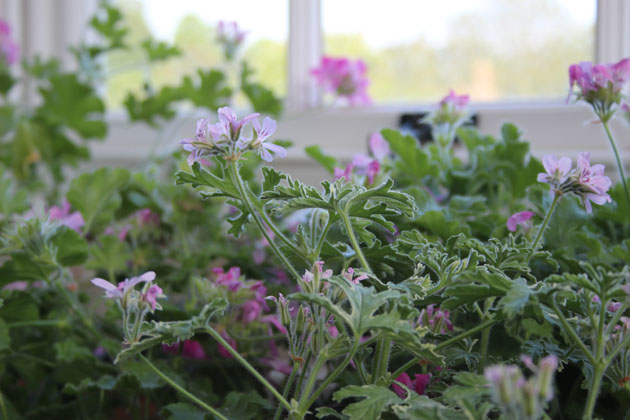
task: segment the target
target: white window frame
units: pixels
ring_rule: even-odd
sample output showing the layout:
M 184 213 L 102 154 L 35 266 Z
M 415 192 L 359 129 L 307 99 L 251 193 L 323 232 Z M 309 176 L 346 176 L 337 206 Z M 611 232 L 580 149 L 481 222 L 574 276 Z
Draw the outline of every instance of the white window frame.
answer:
M 364 150 L 368 133 L 387 127 L 397 127 L 399 115 L 404 112 L 416 112 L 430 109 L 431 104 L 413 104 L 404 106 L 380 105 L 360 108 L 322 109 L 321 97 L 309 70 L 318 64 L 323 50 L 322 15 L 322 0 L 285 0 L 289 2 L 288 23 L 289 27 L 286 111 L 279 124 L 278 137 L 293 139 L 296 145 L 289 158 L 277 163 L 282 169 L 294 170 L 296 175 L 311 171 L 310 175 L 317 173 L 303 151 L 304 146 L 318 144 L 342 160 L 349 160 L 353 154 Z M 588 107 L 536 101 L 530 102 L 472 104 L 472 108 L 479 116 L 481 131 L 496 135 L 503 121 L 513 121 L 524 130 L 535 155 L 553 152 L 574 156 L 580 151 L 589 150 L 595 159 L 603 160 L 610 163 L 610 154 L 606 140 L 597 126 L 583 124 L 593 118 Z M 98 0 L 0 0 L 0 16 L 8 18 L 14 25 L 24 55 L 38 54 L 59 57 L 67 69 L 72 61 L 66 46 L 75 44 L 81 35 L 86 19 L 96 7 Z M 170 140 L 186 136 L 194 125 L 193 116 L 182 115 L 177 123 L 158 132 L 140 124 L 131 125 L 119 115 L 109 115 L 112 128 L 108 140 L 93 147 L 93 154 L 98 163 L 130 163 L 142 160 L 149 154 L 175 142 Z M 594 58 L 598 62 L 613 62 L 630 55 L 630 0 L 597 0 Z M 625 125 L 617 123 L 613 128 L 625 139 L 630 138 L 630 131 Z M 630 161 L 630 144 L 626 141 L 620 144 L 625 161 Z M 31 99 L 27 89 L 22 95 L 25 102 Z

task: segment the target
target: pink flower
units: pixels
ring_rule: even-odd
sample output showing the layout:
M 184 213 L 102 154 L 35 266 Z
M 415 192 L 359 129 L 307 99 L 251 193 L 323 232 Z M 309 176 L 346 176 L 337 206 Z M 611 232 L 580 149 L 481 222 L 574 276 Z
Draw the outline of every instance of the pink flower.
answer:
M 201 360 L 206 359 L 207 357 L 202 345 L 198 341 L 192 340 L 185 340 L 180 343 L 178 342 L 170 345 L 162 344 L 162 350 L 167 353 L 177 354 L 181 349 L 183 357 L 192 359 Z
M 221 344 L 217 342 L 217 346 L 219 354 L 224 358 L 232 358 L 232 356 L 228 350 Z M 238 349 L 237 348 L 236 345 L 236 341 L 228 335 L 226 331 L 221 331 L 221 335 L 234 350 Z
M 242 281 L 240 280 L 241 272 L 239 267 L 231 267 L 228 272 L 224 272 L 223 268 L 213 268 L 212 271 L 217 276 L 216 281 L 217 284 L 227 287 L 230 291 L 235 292 L 239 290 L 243 285 Z
M 534 213 L 530 211 L 521 211 L 523 212 L 518 212 L 510 216 L 507 221 L 507 226 L 508 230 L 512 232 L 516 232 L 517 228 L 520 224 L 523 228 L 528 229 L 528 221 L 533 217 Z
M 80 212 L 76 211 L 74 212 L 70 212 L 71 207 L 70 203 L 65 199 L 61 206 L 61 207 L 56 206 L 52 206 L 49 210 L 49 216 L 50 220 L 55 220 L 60 222 L 60 223 L 77 232 L 79 232 L 84 225 L 84 220 Z
M 579 89 L 579 93 L 583 98 L 587 98 L 591 92 L 597 92 L 602 89 L 608 89 L 613 93 L 617 93 L 621 91 L 623 86 L 630 77 L 630 59 L 625 58 L 616 63 L 592 65 L 592 62 L 581 62 L 578 64 L 574 64 L 569 67 L 570 97 L 574 86 L 577 85 Z
M 587 212 L 592 212 L 591 201 L 599 205 L 603 205 L 607 202 L 611 202 L 611 198 L 607 193 L 612 184 L 610 178 L 604 175 L 605 165 L 598 164 L 590 166 L 590 154 L 585 152 L 581 152 L 578 158 L 577 181 L 580 188 L 575 191 L 577 195 L 581 197 L 584 205 Z
M 366 64 L 361 60 L 352 61 L 347 58 L 338 58 L 323 56 L 319 66 L 311 70 L 311 73 L 316 79 L 321 88 L 325 91 L 334 93 L 340 97 L 344 98 L 352 105 L 357 105 L 370 104 L 371 100 L 367 93 L 367 89 L 369 82 L 366 76 Z
M 372 155 L 378 162 L 381 162 L 390 155 L 391 151 L 388 143 L 379 132 L 376 132 L 371 135 L 369 139 L 369 148 Z
M 151 285 L 148 289 L 143 295 L 143 300 L 147 302 L 151 306 L 152 312 L 160 305 L 156 302 L 158 298 L 164 297 L 162 289 L 157 285 Z
M 350 267 L 346 270 L 342 271 L 341 275 L 346 279 L 355 285 L 368 278 L 369 277 L 365 274 L 361 274 L 357 276 L 356 277 L 356 273 L 352 267 Z
M 440 107 L 447 107 L 457 112 L 461 112 L 468 104 L 470 99 L 468 95 L 457 95 L 452 88 L 450 89 L 448 95 L 441 99 L 439 103 Z
M 453 326 L 450 320 L 450 315 L 449 311 L 444 311 L 439 308 L 435 308 L 436 304 L 431 304 L 421 311 L 417 321 L 418 325 L 427 327 L 434 333 L 444 334 L 448 331 L 453 331 Z
M 252 299 L 254 300 L 249 300 L 242 305 L 242 309 L 243 313 L 242 318 L 244 323 L 247 324 L 259 318 L 262 312 L 262 305 L 258 300 Z
M 607 309 L 609 312 L 614 313 L 618 311 L 621 308 L 622 304 L 621 302 L 620 302 L 613 301 L 609 303 Z
M 380 165 L 378 161 L 377 160 L 373 160 L 373 161 L 369 163 L 366 170 L 366 174 L 368 181 L 369 185 L 373 185 L 376 176 L 380 171 Z
M 160 225 L 160 216 L 149 208 L 145 208 L 138 211 L 137 214 L 140 225 Z
M 15 281 L 7 284 L 3 286 L 1 290 L 13 290 L 22 291 L 26 290 L 28 286 L 28 282 L 26 281 Z
M 145 282 L 151 282 L 156 278 L 155 272 L 149 271 L 139 276 L 119 282 L 118 287 L 108 281 L 101 278 L 95 278 L 91 280 L 92 284 L 105 290 L 105 297 L 117 299 L 122 299 L 125 294 L 136 286 L 137 284 Z
M 265 141 L 276 131 L 276 121 L 266 116 L 261 127 L 259 120 L 255 118 L 252 122 L 253 128 L 253 138 L 241 140 L 239 144 L 242 149 L 248 147 L 257 152 L 264 161 L 271 162 L 273 158 L 270 152 L 272 152 L 279 157 L 283 158 L 286 157 L 287 153 L 286 149 L 278 145 L 271 143 Z
M 351 164 L 347 164 L 349 165 L 346 165 L 345 169 L 338 168 L 334 168 L 334 178 L 335 180 L 339 179 L 344 178 L 347 183 L 351 180 L 351 176 L 352 172 L 354 166 Z
M 403 373 L 397 377 L 395 381 L 392 385 L 394 392 L 401 398 L 406 398 L 406 391 L 400 386 L 395 383 L 397 382 L 404 385 L 409 389 L 414 390 L 419 396 L 424 394 L 429 383 L 431 378 L 431 374 L 416 374 L 413 381 L 412 381 L 407 373 Z
M 196 161 L 204 160 L 204 157 L 212 156 L 218 154 L 218 149 L 214 137 L 214 132 L 209 120 L 205 119 L 199 119 L 197 123 L 195 135 L 193 138 L 186 138 L 181 140 L 179 144 L 183 145 L 183 149 L 191 154 L 188 157 L 188 162 L 191 166 Z
M 229 141 L 238 142 L 239 140 L 241 131 L 244 126 L 251 121 L 256 119 L 261 114 L 255 113 L 246 116 L 240 120 L 238 119 L 234 110 L 229 107 L 223 107 L 218 109 L 217 113 L 219 122 L 211 127 L 211 130 L 216 137 L 218 137 L 220 143 Z M 271 120 L 274 124 L 272 133 L 275 130 L 275 121 Z
M 552 191 L 559 191 L 562 184 L 568 179 L 572 164 L 571 159 L 564 157 L 558 159 L 553 155 L 545 155 L 542 160 L 543 165 L 545 169 L 546 173 L 539 173 L 537 178 L 538 182 L 548 183 L 551 187 Z
M 19 58 L 19 49 L 18 45 L 11 37 L 11 29 L 8 23 L 0 18 L 0 61 L 6 61 L 6 64 L 11 65 L 15 64 Z

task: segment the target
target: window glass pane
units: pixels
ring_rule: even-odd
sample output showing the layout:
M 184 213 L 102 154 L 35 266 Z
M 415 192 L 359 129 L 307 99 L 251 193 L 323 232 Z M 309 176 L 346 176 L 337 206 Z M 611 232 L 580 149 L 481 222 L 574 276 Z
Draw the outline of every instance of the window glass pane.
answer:
M 182 56 L 155 64 L 150 68 L 140 65 L 143 61 L 143 54 L 141 50 L 114 52 L 108 58 L 107 66 L 109 70 L 107 100 L 111 106 L 120 106 L 128 91 L 141 92 L 143 81 L 149 78 L 158 88 L 164 85 L 180 83 L 182 76 L 195 73 L 197 69 L 220 68 L 226 69 L 233 84 L 237 83 L 240 68 L 226 68 L 222 52 L 216 40 L 216 28 L 219 21 L 236 21 L 241 29 L 247 32 L 244 44 L 241 48 L 241 54 L 255 71 L 255 79 L 273 90 L 276 94 L 284 95 L 286 91 L 286 57 L 288 30 L 288 3 L 284 0 L 270 2 L 255 0 L 233 0 L 227 1 L 207 0 L 116 0 L 130 29 L 128 37 L 130 45 L 138 46 L 149 34 L 157 39 L 175 44 L 182 52 Z
M 571 63 L 594 58 L 596 0 L 442 0 L 394 0 L 367 2 L 363 0 L 323 0 L 323 17 L 326 55 L 360 57 L 366 61 L 371 82 L 369 93 L 376 102 L 400 103 L 437 100 L 450 88 L 470 94 L 474 101 L 543 100 L 565 98 L 568 91 L 568 67 Z

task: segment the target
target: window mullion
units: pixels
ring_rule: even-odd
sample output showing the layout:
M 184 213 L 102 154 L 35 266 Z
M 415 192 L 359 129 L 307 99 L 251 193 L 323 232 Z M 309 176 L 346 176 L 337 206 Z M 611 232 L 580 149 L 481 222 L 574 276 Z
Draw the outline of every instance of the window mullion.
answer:
M 596 61 L 602 63 L 617 61 L 624 57 L 630 56 L 630 1 L 626 0 L 598 0 L 597 5 L 596 44 Z
M 310 75 L 310 70 L 318 64 L 321 56 L 322 46 L 321 13 L 321 0 L 289 0 L 289 37 L 287 58 L 288 62 L 288 82 L 287 109 L 291 112 L 300 112 L 318 106 L 320 102 L 320 95 L 316 86 Z

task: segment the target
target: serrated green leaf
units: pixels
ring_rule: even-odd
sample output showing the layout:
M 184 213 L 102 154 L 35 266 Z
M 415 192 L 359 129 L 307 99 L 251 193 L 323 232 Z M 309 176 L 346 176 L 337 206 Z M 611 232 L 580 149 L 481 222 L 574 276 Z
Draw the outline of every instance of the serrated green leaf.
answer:
M 517 278 L 512 284 L 510 288 L 500 302 L 503 307 L 503 312 L 507 315 L 508 319 L 522 313 L 525 307 L 528 303 L 534 292 L 523 278 Z
M 361 398 L 360 401 L 349 404 L 341 413 L 348 416 L 350 420 L 356 420 L 377 419 L 381 418 L 381 414 L 387 410 L 390 405 L 400 402 L 400 398 L 391 390 L 375 385 L 365 385 L 361 386 L 351 385 L 343 388 L 333 394 L 333 399 L 338 402 L 348 398 Z

